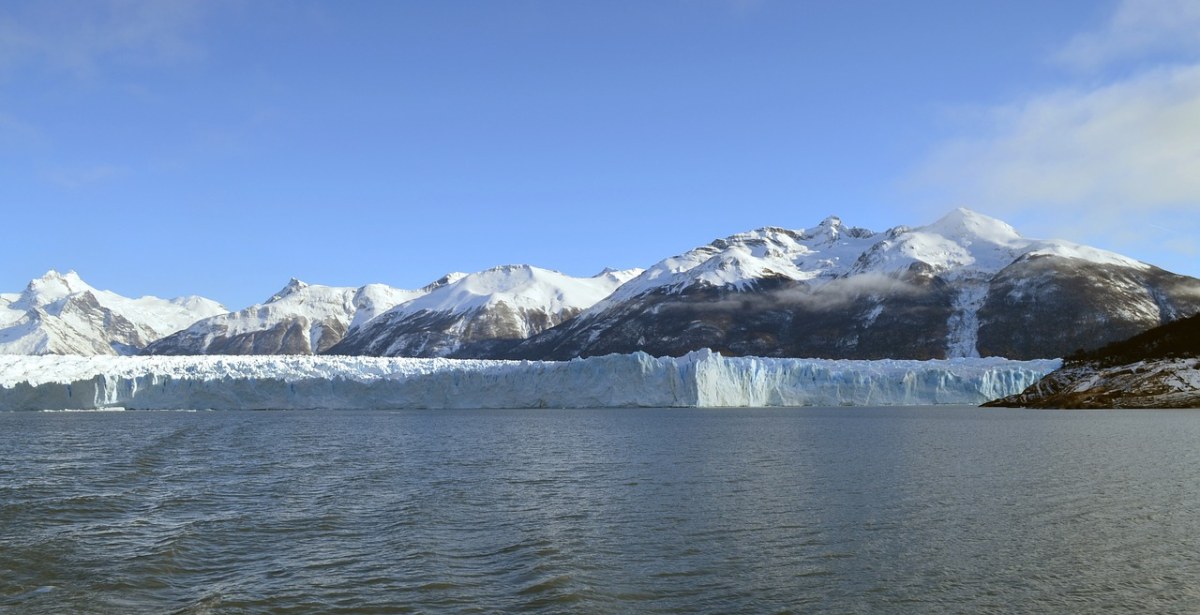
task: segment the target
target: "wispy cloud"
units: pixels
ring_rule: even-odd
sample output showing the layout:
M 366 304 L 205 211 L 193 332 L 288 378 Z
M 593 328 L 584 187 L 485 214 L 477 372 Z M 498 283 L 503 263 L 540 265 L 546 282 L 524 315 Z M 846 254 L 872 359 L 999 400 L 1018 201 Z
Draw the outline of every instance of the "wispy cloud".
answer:
M 99 0 L 62 3 L 34 3 L 13 6 L 0 15 L 0 70 L 29 65 L 67 71 L 79 77 L 93 77 L 109 64 L 167 65 L 200 57 L 204 51 L 193 34 L 212 4 L 195 0 Z
M 707 311 L 720 311 L 743 312 L 747 309 L 766 310 L 778 309 L 791 310 L 797 307 L 814 311 L 827 311 L 847 308 L 864 299 L 882 300 L 917 296 L 925 292 L 915 284 L 900 277 L 875 273 L 868 273 L 844 278 L 839 278 L 821 284 L 815 287 L 799 286 L 753 293 L 733 294 L 719 300 L 705 300 L 702 308 Z M 693 303 L 666 304 L 663 309 L 682 311 L 696 309 Z
M 11 147 L 18 146 L 24 147 L 36 145 L 43 145 L 46 141 L 45 135 L 35 126 L 10 114 L 0 111 L 0 146 Z
M 1096 205 L 1105 203 L 1158 207 L 1200 202 L 1200 71 L 1200 65 L 1155 70 L 1125 80 L 1090 89 L 1070 89 L 1042 95 L 989 111 L 974 134 L 941 144 L 921 170 L 922 180 L 964 198 L 973 196 L 994 207 L 1023 207 L 1034 203 Z
M 1123 0 L 1103 26 L 1097 30 L 1077 34 L 1052 58 L 1063 65 L 1082 70 L 1097 70 L 1112 62 L 1151 54 L 1168 53 L 1200 54 L 1200 4 L 1194 0 Z
M 80 98 L 85 97 L 95 84 L 137 93 L 143 89 L 137 70 L 148 69 L 153 74 L 204 58 L 203 31 L 207 19 L 228 0 L 68 0 L 64 2 L 13 2 L 0 5 L 0 102 L 17 99 L 17 90 L 47 80 L 69 93 L 74 85 Z M 129 167 L 109 163 L 79 164 L 71 158 L 72 148 L 62 145 L 72 137 L 27 108 L 19 114 L 10 109 L 0 108 L 0 145 L 8 146 L 8 153 L 37 151 L 40 162 L 28 169 L 38 179 L 61 188 L 72 189 L 93 186 L 132 173 Z
M 1156 250 L 1169 250 L 1183 242 L 1163 241 L 1162 227 L 1169 227 L 1177 237 L 1194 237 L 1200 230 L 1200 62 L 1191 52 L 1200 53 L 1200 3 L 1165 0 L 1132 0 L 1122 3 L 1101 29 L 1076 36 L 1053 58 L 1092 71 L 1060 89 L 1040 92 L 981 112 L 968 122 L 958 137 L 938 144 L 914 173 L 914 183 L 934 201 L 979 207 L 999 214 L 1042 221 L 1042 228 L 1051 232 L 1071 230 L 1070 236 L 1107 236 L 1128 247 L 1157 240 Z M 1161 51 L 1174 51 L 1169 62 L 1162 60 L 1106 71 L 1105 64 L 1144 59 Z
M 113 180 L 126 174 L 128 169 L 115 165 L 101 164 L 71 169 L 60 168 L 50 171 L 45 174 L 47 180 L 54 184 L 64 188 L 75 189 Z

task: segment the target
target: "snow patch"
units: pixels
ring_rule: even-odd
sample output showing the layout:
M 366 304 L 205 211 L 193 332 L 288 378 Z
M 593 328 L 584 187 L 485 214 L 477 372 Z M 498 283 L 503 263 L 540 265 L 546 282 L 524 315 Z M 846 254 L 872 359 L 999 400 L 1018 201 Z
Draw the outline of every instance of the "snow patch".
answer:
M 953 303 L 953 310 L 948 322 L 947 358 L 968 358 L 980 356 L 977 348 L 979 329 L 978 313 L 986 298 L 988 291 L 987 281 L 973 281 L 963 285 Z
M 618 271 L 605 271 L 593 277 L 577 278 L 555 271 L 527 265 L 506 265 L 460 277 L 422 296 L 405 303 L 392 310 L 390 317 L 401 314 L 413 314 L 424 311 L 462 314 L 504 303 L 516 309 L 534 309 L 557 313 L 567 310 L 579 310 L 589 307 L 607 296 L 620 285 L 638 274 L 642 270 Z
M 883 312 L 884 308 L 882 303 L 877 303 L 862 317 L 862 324 L 863 328 L 868 328 L 873 325 L 876 320 Z

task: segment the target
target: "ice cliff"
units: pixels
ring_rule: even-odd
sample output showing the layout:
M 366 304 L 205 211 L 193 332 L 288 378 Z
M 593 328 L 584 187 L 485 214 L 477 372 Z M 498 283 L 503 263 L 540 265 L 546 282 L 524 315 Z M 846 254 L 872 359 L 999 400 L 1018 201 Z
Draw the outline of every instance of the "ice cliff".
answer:
M 0 410 L 87 409 L 118 407 L 133 409 L 291 409 L 596 407 L 700 407 L 977 404 L 1020 392 L 1060 365 L 1059 361 L 1012 361 L 994 358 L 923 361 L 894 360 L 876 361 L 733 358 L 699 350 L 679 358 L 655 358 L 643 353 L 603 356 L 559 362 L 308 356 L 0 356 Z

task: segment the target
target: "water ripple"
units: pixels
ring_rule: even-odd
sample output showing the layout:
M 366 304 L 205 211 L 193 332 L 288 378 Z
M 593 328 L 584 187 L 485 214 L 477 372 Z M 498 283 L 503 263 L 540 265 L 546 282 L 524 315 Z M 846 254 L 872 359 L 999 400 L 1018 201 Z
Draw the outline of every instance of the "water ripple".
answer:
M 895 409 L 383 412 L 0 414 L 0 612 L 29 613 L 694 613 L 1089 613 L 1200 612 L 1200 592 L 1192 582 L 1200 572 L 1200 486 L 1192 475 L 1199 458 L 1200 414 L 1160 412 L 1061 413 L 937 408 Z

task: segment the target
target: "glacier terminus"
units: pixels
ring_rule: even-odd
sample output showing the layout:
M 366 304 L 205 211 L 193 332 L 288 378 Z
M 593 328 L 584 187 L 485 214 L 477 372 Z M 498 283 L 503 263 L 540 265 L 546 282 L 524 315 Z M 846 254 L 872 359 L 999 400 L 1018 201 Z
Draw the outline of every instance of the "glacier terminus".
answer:
M 0 356 L 0 407 L 10 410 L 181 409 L 245 410 L 254 409 L 709 407 L 969 405 L 1019 393 L 1061 365 L 1057 360 L 1014 361 L 995 358 L 966 358 L 926 361 L 900 360 L 861 361 L 727 357 L 703 349 L 680 357 L 655 358 L 643 353 L 601 356 L 560 362 L 357 357 L 289 356 L 165 356 L 143 357 L 97 356 Z

